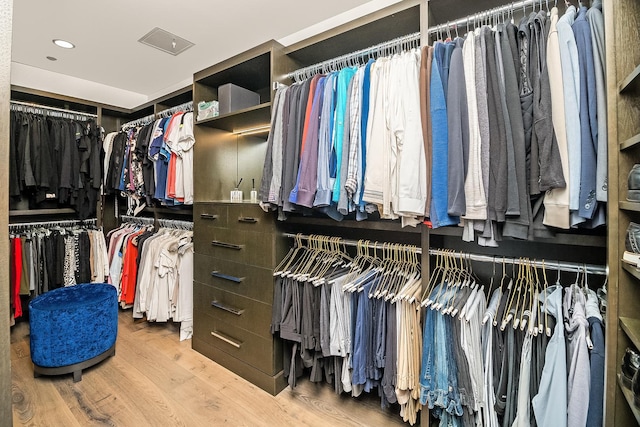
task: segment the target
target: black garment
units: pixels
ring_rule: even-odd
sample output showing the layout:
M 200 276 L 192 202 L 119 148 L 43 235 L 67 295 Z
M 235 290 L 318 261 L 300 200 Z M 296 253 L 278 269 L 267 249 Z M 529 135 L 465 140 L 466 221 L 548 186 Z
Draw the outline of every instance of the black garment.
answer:
M 504 222 L 507 208 L 507 150 L 506 131 L 499 87 L 497 67 L 495 36 L 488 27 L 483 27 L 482 32 L 483 38 L 486 45 L 487 87 L 487 95 L 489 115 L 490 141 L 490 164 L 488 208 L 489 219 L 493 221 Z
M 20 197 L 20 185 L 18 161 L 18 153 L 17 143 L 19 135 L 21 113 L 15 111 L 11 111 L 10 114 L 9 162 L 9 195 L 12 197 Z
M 123 168 L 124 156 L 128 139 L 126 133 L 120 131 L 114 138 L 112 142 L 112 150 L 110 160 L 109 170 L 107 172 L 107 190 L 109 194 L 117 193 Z
M 90 240 L 88 233 L 86 232 L 81 232 L 78 236 L 78 251 L 79 255 L 78 264 L 78 268 L 76 274 L 76 283 L 87 283 L 91 282 L 91 272 L 90 253 L 91 249 Z

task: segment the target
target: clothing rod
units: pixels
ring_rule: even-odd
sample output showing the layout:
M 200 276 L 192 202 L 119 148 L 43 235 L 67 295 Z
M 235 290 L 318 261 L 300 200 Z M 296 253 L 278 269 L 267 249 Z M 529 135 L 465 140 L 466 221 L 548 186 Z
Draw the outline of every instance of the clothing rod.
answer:
M 89 218 L 91 219 L 79 220 L 63 220 L 53 221 L 35 222 L 15 223 L 9 224 L 9 228 L 32 227 L 62 226 L 77 225 L 88 225 L 92 223 L 97 223 L 97 218 Z
M 180 220 L 164 219 L 158 219 L 160 226 L 165 227 L 174 227 L 188 229 L 192 229 L 193 227 L 193 222 L 191 221 Z
M 558 270 L 569 272 L 587 271 L 587 274 L 608 276 L 608 267 L 594 264 L 587 264 L 571 262 L 564 262 L 552 260 L 544 260 L 526 259 L 527 264 L 531 265 L 537 268 L 547 268 L 551 270 Z M 517 265 L 524 260 L 510 257 L 505 257 L 497 255 L 484 255 L 454 251 L 446 251 L 442 249 L 429 249 L 429 255 L 447 255 L 459 259 L 465 259 L 473 261 L 489 263 Z M 348 246 L 357 246 L 359 242 L 355 240 L 345 239 L 340 238 L 339 243 Z M 284 237 L 294 238 L 299 237 L 307 240 L 311 237 L 307 235 L 288 233 L 284 233 Z M 378 242 L 368 243 L 368 248 L 379 249 L 386 249 L 383 243 Z M 422 254 L 422 249 L 411 246 L 412 248 L 416 248 L 416 252 Z
M 122 222 L 126 222 L 142 224 L 154 224 L 155 219 L 151 217 L 138 217 L 127 215 L 121 215 L 120 217 L 122 221 Z
M 511 3 L 488 10 L 482 11 L 457 20 L 455 21 L 444 23 L 428 29 L 428 35 L 431 35 L 447 29 L 465 26 L 470 23 L 483 19 L 488 15 L 493 15 L 528 7 L 536 4 L 540 4 L 541 0 L 523 0 Z
M 40 109 L 60 112 L 70 114 L 85 116 L 95 118 L 97 118 L 97 114 L 88 113 L 71 110 L 64 109 L 60 108 L 46 106 L 38 104 L 19 101 L 15 101 L 11 100 L 10 104 Z
M 356 51 L 311 65 L 297 70 L 287 74 L 287 77 L 295 80 L 295 77 L 303 76 L 310 72 L 315 73 L 325 70 L 327 66 L 344 61 L 346 61 L 367 55 L 391 47 L 404 43 L 408 43 L 420 39 L 421 34 L 420 32 L 416 32 L 390 40 L 381 43 L 367 48 Z
M 150 123 L 155 120 L 155 116 L 156 115 L 152 114 L 147 116 L 124 123 L 121 127 L 122 130 L 126 129 L 140 125 L 142 125 Z
M 171 115 L 178 112 L 182 112 L 193 111 L 193 101 L 189 101 L 179 105 L 172 107 L 166 109 L 158 112 L 158 116 L 162 117 L 166 117 L 166 115 Z

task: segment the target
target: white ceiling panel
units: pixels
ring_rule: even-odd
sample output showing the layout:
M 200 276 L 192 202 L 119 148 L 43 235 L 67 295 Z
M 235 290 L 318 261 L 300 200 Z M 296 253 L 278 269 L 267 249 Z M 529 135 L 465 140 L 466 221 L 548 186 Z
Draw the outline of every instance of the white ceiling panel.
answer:
M 179 2 L 166 0 L 120 0 L 98 1 L 74 0 L 15 0 L 14 5 L 12 62 L 147 96 L 154 95 L 192 78 L 193 73 L 242 52 L 270 39 L 281 39 L 304 30 L 357 7 L 367 8 L 367 2 L 382 7 L 397 1 L 337 0 L 309 1 L 283 0 L 196 0 Z M 192 47 L 177 56 L 172 56 L 137 41 L 156 26 L 194 43 Z M 65 50 L 54 45 L 51 39 L 63 39 L 76 44 L 76 49 Z M 56 57 L 57 61 L 48 61 L 47 56 Z

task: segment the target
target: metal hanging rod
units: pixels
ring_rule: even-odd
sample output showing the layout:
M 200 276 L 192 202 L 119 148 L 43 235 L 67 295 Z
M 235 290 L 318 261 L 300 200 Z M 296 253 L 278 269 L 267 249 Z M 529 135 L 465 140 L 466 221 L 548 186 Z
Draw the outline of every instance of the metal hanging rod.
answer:
M 403 36 L 363 49 L 353 52 L 309 66 L 299 69 L 288 74 L 287 77 L 299 82 L 320 72 L 336 71 L 340 68 L 353 65 L 363 65 L 368 59 L 376 54 L 376 56 L 381 56 L 391 49 L 404 46 L 415 42 L 419 42 L 421 33 L 417 32 Z
M 97 218 L 89 218 L 91 219 L 79 220 L 65 220 L 51 221 L 37 222 L 19 223 L 9 224 L 9 229 L 21 229 L 41 227 L 56 227 L 54 226 L 63 227 L 83 225 L 96 225 L 97 221 Z
M 484 20 L 488 17 L 493 16 L 507 12 L 521 9 L 538 4 L 542 5 L 542 0 L 521 0 L 523 1 L 514 2 L 488 10 L 479 12 L 460 19 L 435 26 L 428 29 L 428 35 L 436 34 L 449 29 L 461 27 L 475 22 Z M 546 4 L 548 5 L 548 0 L 546 0 Z
M 182 229 L 187 230 L 193 230 L 193 222 L 191 221 L 178 220 L 166 219 L 158 219 L 158 223 L 159 223 L 161 227 L 174 228 Z
M 178 112 L 184 112 L 193 111 L 193 101 L 189 101 L 179 105 L 163 110 L 157 113 L 158 118 L 159 117 L 168 117 Z
M 429 249 L 429 255 L 445 255 L 459 259 L 463 259 L 480 262 L 500 264 L 500 263 L 517 265 L 524 262 L 537 268 L 546 268 L 570 272 L 584 272 L 594 275 L 608 275 L 608 267 L 594 264 L 588 264 L 550 260 L 520 259 L 508 257 L 483 255 L 456 251 L 448 251 L 441 249 Z M 339 243 L 343 245 L 357 247 L 359 242 L 355 240 L 345 239 L 340 238 Z M 284 233 L 285 237 L 309 240 L 311 236 L 299 234 Z M 370 248 L 375 249 L 386 249 L 385 243 L 373 242 L 366 245 Z M 421 248 L 409 245 L 405 245 L 408 249 L 420 254 L 422 254 Z
M 41 105 L 39 104 L 11 100 L 10 103 L 11 109 L 15 111 L 36 112 L 42 114 L 50 112 L 64 113 L 65 114 L 85 117 L 92 118 L 97 118 L 97 114 L 88 113 Z M 40 110 L 38 111 L 28 111 L 30 110 Z
M 151 123 L 155 120 L 155 116 L 156 115 L 152 114 L 126 123 L 121 126 L 122 131 L 123 130 L 127 130 L 136 127 L 145 125 Z
M 120 217 L 122 222 L 137 224 L 149 225 L 153 225 L 155 221 L 156 220 L 152 217 L 138 217 L 127 215 L 121 215 Z

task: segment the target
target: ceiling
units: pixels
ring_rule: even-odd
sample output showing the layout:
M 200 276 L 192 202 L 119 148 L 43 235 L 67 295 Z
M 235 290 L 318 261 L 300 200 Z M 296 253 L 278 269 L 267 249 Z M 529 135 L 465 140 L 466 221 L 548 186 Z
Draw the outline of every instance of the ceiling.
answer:
M 208 0 L 175 2 L 167 0 L 148 1 L 117 0 L 101 1 L 71 0 L 14 0 L 12 59 L 12 84 L 77 97 L 130 109 L 190 84 L 194 73 L 273 38 L 289 44 L 394 3 L 399 0 L 330 0 L 301 2 L 294 0 Z M 159 27 L 196 44 L 177 56 L 173 56 L 138 42 L 140 38 L 155 27 Z M 76 49 L 62 49 L 52 43 L 52 39 L 64 39 L 76 44 Z M 48 61 L 47 56 L 56 57 L 57 61 Z

